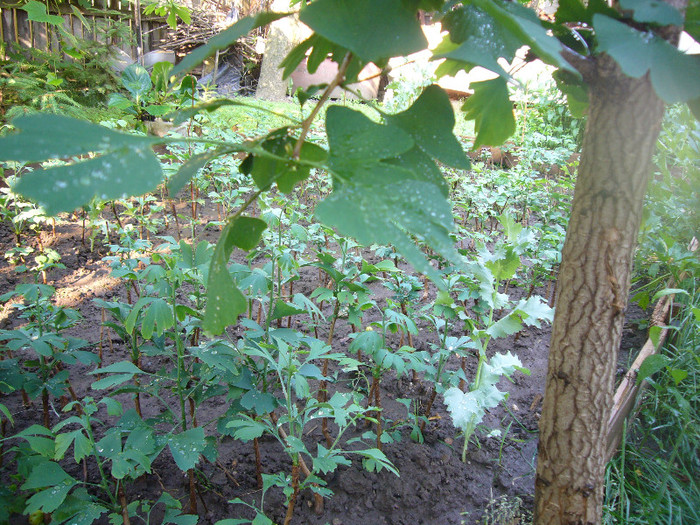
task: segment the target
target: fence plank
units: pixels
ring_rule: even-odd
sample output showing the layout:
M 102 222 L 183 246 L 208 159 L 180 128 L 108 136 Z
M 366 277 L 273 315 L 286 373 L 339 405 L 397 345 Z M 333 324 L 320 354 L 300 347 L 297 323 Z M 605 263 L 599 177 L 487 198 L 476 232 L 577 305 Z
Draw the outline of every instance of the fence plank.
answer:
M 33 47 L 40 50 L 44 51 L 48 51 L 48 44 L 47 31 L 46 24 L 37 22 L 32 22 L 33 30 Z
M 23 10 L 15 10 L 16 16 L 15 22 L 16 22 L 17 41 L 22 47 L 31 48 L 32 44 L 30 23 L 28 19 L 28 13 Z

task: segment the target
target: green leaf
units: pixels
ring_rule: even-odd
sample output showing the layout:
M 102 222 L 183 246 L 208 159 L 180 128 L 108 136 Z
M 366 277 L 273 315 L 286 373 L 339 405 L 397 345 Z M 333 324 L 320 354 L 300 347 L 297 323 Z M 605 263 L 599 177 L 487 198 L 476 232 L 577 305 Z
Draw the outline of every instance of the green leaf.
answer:
M 281 319 L 282 318 L 306 313 L 307 310 L 301 309 L 290 303 L 286 302 L 279 298 L 275 303 L 272 314 L 271 320 Z
M 397 476 L 399 476 L 399 472 L 381 450 L 374 448 L 370 449 L 360 450 L 355 452 L 365 458 L 363 462 L 366 468 L 371 471 L 375 470 L 378 472 L 385 468 Z
M 682 381 L 688 377 L 688 371 L 684 369 L 670 369 L 669 372 L 676 386 L 680 384 Z
M 643 33 L 604 15 L 596 14 L 593 18 L 599 52 L 605 52 L 616 60 L 625 74 L 638 79 L 649 71 L 652 84 L 659 97 L 668 103 L 687 102 L 697 98 L 700 81 L 700 56 L 685 54 L 664 40 L 650 33 Z
M 649 330 L 649 338 L 652 342 L 655 348 L 658 348 L 660 340 L 661 333 L 663 329 L 661 326 L 651 326 Z
M 235 428 L 234 434 L 234 438 L 246 442 L 261 437 L 267 429 L 266 425 L 248 418 L 243 419 L 238 419 L 227 423 L 226 428 Z
M 496 338 L 505 337 L 519 332 L 522 328 L 522 321 L 518 316 L 511 312 L 511 313 L 494 323 L 485 330 L 491 337 Z
M 168 444 L 172 455 L 179 469 L 183 471 L 186 471 L 195 467 L 199 460 L 199 456 L 204 450 L 206 446 L 205 435 L 203 428 L 198 427 L 187 430 L 179 434 L 171 435 L 168 440 Z
M 153 87 L 149 73 L 144 67 L 138 64 L 131 64 L 122 72 L 121 82 L 125 89 L 132 95 L 134 99 L 139 100 L 149 93 Z
M 485 266 L 491 271 L 496 282 L 500 282 L 504 280 L 510 279 L 514 276 L 521 264 L 520 257 L 513 248 L 509 246 L 504 249 L 496 251 L 494 254 L 485 254 L 482 258 Z
M 336 450 L 329 450 L 319 443 L 317 446 L 317 455 L 313 459 L 313 463 L 314 471 L 318 471 L 326 474 L 334 472 L 341 465 L 349 466 L 353 463 Z
M 408 133 L 414 140 L 417 146 L 427 154 L 445 164 L 458 169 L 469 169 L 470 163 L 462 147 L 452 132 L 455 125 L 454 113 L 448 97 L 445 91 L 437 85 L 428 86 L 414 103 L 407 110 L 395 115 L 386 115 L 386 120 Z
M 257 415 L 264 415 L 274 411 L 277 405 L 275 397 L 271 394 L 266 392 L 262 392 L 254 389 L 248 391 L 240 400 L 240 405 L 249 410 L 254 410 Z
M 662 297 L 673 295 L 690 295 L 688 291 L 684 289 L 678 288 L 666 288 L 655 293 L 652 299 L 652 302 L 656 302 Z
M 154 332 L 158 335 L 162 335 L 164 331 L 174 326 L 175 322 L 172 309 L 169 303 L 165 300 L 161 298 L 154 298 L 144 310 L 141 326 L 141 333 L 145 339 L 150 339 Z
M 281 128 L 270 133 L 262 143 L 262 150 L 258 149 L 246 158 L 241 165 L 241 172 L 251 175 L 257 186 L 262 190 L 268 189 L 273 182 L 277 183 L 279 189 L 284 193 L 289 193 L 297 183 L 306 179 L 310 174 L 311 166 L 298 162 L 290 157 L 298 139 L 288 135 L 288 128 Z M 328 154 L 324 149 L 309 142 L 304 142 L 301 147 L 299 157 L 301 161 L 316 163 L 320 163 L 326 160 Z
M 264 12 L 254 16 L 249 16 L 240 20 L 230 27 L 210 38 L 206 44 L 197 48 L 189 54 L 173 68 L 170 74 L 176 77 L 188 72 L 207 58 L 213 55 L 218 51 L 225 49 L 232 45 L 240 38 L 256 28 L 263 26 L 289 15 L 269 12 Z
M 100 441 L 96 443 L 96 449 L 100 456 L 111 460 L 117 457 L 122 451 L 122 440 L 121 431 L 116 428 L 112 428 Z
M 588 90 L 587 86 L 579 76 L 571 75 L 568 71 L 560 70 L 556 70 L 552 75 L 558 87 L 567 98 L 568 107 L 572 115 L 576 118 L 584 118 L 589 104 L 588 95 Z
M 630 10 L 634 12 L 633 17 L 634 20 L 641 23 L 652 23 L 660 25 L 673 25 L 682 26 L 683 22 L 683 17 L 678 10 L 664 1 L 656 0 L 620 0 L 619 5 L 624 10 Z
M 47 9 L 46 5 L 35 0 L 31 0 L 23 6 L 19 8 L 27 12 L 29 21 L 41 23 L 47 23 L 56 26 L 61 27 L 64 25 L 65 21 L 62 16 L 52 15 L 47 14 Z
M 468 98 L 463 107 L 465 119 L 470 120 L 475 120 L 475 129 L 477 135 L 473 149 L 486 145 L 496 146 L 501 144 L 515 132 L 515 121 L 512 102 L 510 100 L 506 80 L 500 77 L 495 79 L 472 83 L 474 94 Z
M 571 22 L 576 23 L 584 23 L 590 25 L 592 24 L 592 18 L 594 14 L 599 13 L 614 17 L 619 17 L 620 13 L 609 5 L 607 0 L 589 0 L 584 3 L 580 0 L 559 0 L 555 19 L 557 23 L 562 24 Z
M 131 380 L 134 376 L 131 374 L 117 374 L 96 381 L 91 384 L 91 388 L 95 390 L 100 390 L 107 389 Z
M 94 152 L 102 155 L 72 164 L 35 171 L 23 175 L 12 190 L 37 202 L 51 215 L 64 211 L 70 211 L 89 202 L 95 197 L 106 200 L 145 193 L 156 188 L 162 179 L 161 165 L 150 147 L 158 139 L 121 134 L 96 125 L 57 115 L 31 115 L 14 119 L 13 124 L 23 131 L 0 139 L 0 160 L 15 160 L 23 162 L 37 162 L 49 159 L 62 158 Z
M 267 517 L 263 514 L 256 512 L 256 516 L 255 517 L 251 523 L 251 525 L 274 525 L 274 522 Z
M 512 61 L 518 48 L 522 46 L 521 42 L 508 31 L 495 21 L 493 17 L 475 5 L 469 5 L 450 11 L 442 20 L 443 29 L 449 31 L 449 41 L 445 41 L 435 49 L 435 57 L 451 59 L 469 64 L 469 69 L 473 66 L 481 66 L 509 80 L 510 76 L 498 62 L 499 57 L 505 58 L 508 62 Z
M 451 387 L 444 392 L 443 396 L 445 404 L 455 427 L 460 429 L 465 432 L 469 429 L 474 427 L 485 416 L 485 411 L 478 399 L 476 392 L 464 392 L 460 389 L 455 387 Z
M 54 486 L 69 481 L 76 482 L 58 463 L 52 461 L 44 461 L 34 466 L 26 482 L 20 487 L 24 490 L 28 490 Z
M 409 8 L 406 3 L 399 0 L 316 0 L 301 10 L 300 20 L 325 38 L 348 49 L 365 61 L 376 62 L 396 56 L 408 55 L 426 48 L 428 43 L 422 31 L 414 9 Z
M 413 148 L 414 142 L 411 136 L 396 126 L 378 124 L 372 121 L 362 113 L 343 106 L 333 106 L 328 109 L 326 116 L 326 127 L 331 154 L 330 165 L 350 165 L 360 162 L 368 163 L 375 159 L 383 159 L 395 157 Z
M 78 483 L 71 478 L 56 484 L 34 495 L 27 500 L 26 507 L 24 511 L 25 514 L 30 514 L 39 510 L 45 513 L 51 513 L 60 507 L 68 495 L 69 491 Z
M 492 373 L 499 376 L 504 375 L 511 375 L 518 369 L 522 367 L 522 364 L 518 357 L 509 352 L 502 354 L 496 353 L 488 363 L 488 365 Z
M 528 45 L 536 55 L 546 63 L 569 71 L 574 74 L 579 74 L 560 54 L 563 48 L 559 40 L 550 34 L 537 17 L 533 10 L 516 3 L 506 2 L 499 2 L 491 0 L 474 0 L 475 4 L 488 13 L 504 30 L 509 32 L 523 45 Z
M 248 251 L 256 247 L 261 238 L 263 231 L 267 228 L 267 223 L 261 219 L 243 216 L 237 218 L 232 224 L 231 232 L 228 236 L 227 243 L 229 242 L 242 249 Z
M 645 380 L 670 364 L 671 360 L 667 356 L 660 354 L 654 354 L 645 358 L 640 367 L 636 379 L 636 384 L 639 385 Z
M 412 179 L 412 175 L 397 167 L 383 167 L 378 164 L 373 168 L 361 168 L 352 173 L 343 172 L 354 184 L 343 184 L 316 207 L 316 217 L 326 224 L 336 227 L 341 234 L 354 237 L 362 244 L 393 244 L 417 270 L 425 273 L 438 282 L 439 276 L 407 233 L 421 236 L 425 243 L 456 264 L 461 264 L 461 258 L 455 250 L 449 233 L 453 226 L 451 208 L 437 185 Z
M 116 150 L 127 148 L 138 148 L 145 149 L 158 140 L 156 139 L 120 133 L 98 125 L 64 116 L 47 114 L 35 114 L 15 118 L 12 123 L 20 132 L 0 138 L 0 160 L 13 160 L 23 162 L 38 162 L 50 159 L 56 159 L 88 154 L 92 152 Z
M 92 374 L 110 373 L 137 374 L 141 374 L 146 373 L 129 361 L 122 361 L 108 366 L 99 368 L 88 373 Z
M 287 447 L 286 451 L 293 454 L 300 453 L 309 454 L 302 440 L 294 436 L 289 435 L 286 440 L 288 446 Z
M 228 261 L 235 245 L 243 249 L 252 249 L 258 242 L 266 226 L 265 222 L 260 219 L 247 217 L 239 217 L 225 226 L 212 257 L 207 284 L 207 305 L 203 322 L 204 331 L 214 334 L 220 334 L 226 327 L 235 323 L 239 315 L 246 310 L 247 304 L 245 297 L 238 288 L 228 270 Z
M 169 85 L 170 72 L 173 68 L 173 64 L 164 61 L 155 63 L 150 76 L 154 89 L 159 92 L 166 92 Z
M 540 326 L 540 321 L 552 322 L 554 317 L 554 310 L 538 296 L 532 296 L 526 300 L 521 299 L 514 309 L 522 318 L 525 324 L 539 328 Z

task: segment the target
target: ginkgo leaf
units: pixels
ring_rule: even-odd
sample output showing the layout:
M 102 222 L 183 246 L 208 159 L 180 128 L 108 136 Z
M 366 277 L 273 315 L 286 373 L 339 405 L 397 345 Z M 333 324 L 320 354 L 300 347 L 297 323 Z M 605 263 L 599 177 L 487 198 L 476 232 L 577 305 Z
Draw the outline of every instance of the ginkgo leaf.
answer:
M 426 48 L 428 43 L 421 29 L 415 8 L 409 7 L 410 3 L 399 0 L 317 0 L 305 6 L 300 13 L 300 20 L 323 37 L 348 49 L 365 61 L 376 62 L 396 56 L 408 55 Z
M 101 126 L 63 116 L 39 114 L 19 117 L 12 122 L 20 131 L 0 139 L 0 160 L 13 160 L 23 162 L 38 162 L 51 159 L 61 159 L 74 156 L 94 154 L 92 158 L 61 166 L 31 172 L 23 175 L 13 187 L 14 191 L 40 204 L 50 216 L 63 211 L 71 211 L 90 202 L 95 197 L 106 200 L 141 194 L 155 189 L 162 180 L 163 175 L 160 163 L 150 147 L 161 139 L 119 133 Z
M 513 105 L 510 99 L 506 79 L 499 77 L 495 79 L 479 82 L 475 82 L 470 85 L 474 92 L 472 96 L 468 98 L 462 108 L 465 114 L 465 119 L 475 121 L 475 129 L 477 135 L 474 145 L 475 149 L 486 145 L 497 146 L 504 142 L 515 132 L 515 120 L 513 112 Z
M 385 116 L 387 121 L 402 129 L 412 137 L 418 147 L 430 156 L 449 166 L 460 169 L 469 169 L 470 163 L 462 147 L 453 134 L 453 129 L 455 124 L 454 113 L 446 92 L 440 86 L 432 85 L 427 87 L 414 103 L 406 110 L 398 114 Z

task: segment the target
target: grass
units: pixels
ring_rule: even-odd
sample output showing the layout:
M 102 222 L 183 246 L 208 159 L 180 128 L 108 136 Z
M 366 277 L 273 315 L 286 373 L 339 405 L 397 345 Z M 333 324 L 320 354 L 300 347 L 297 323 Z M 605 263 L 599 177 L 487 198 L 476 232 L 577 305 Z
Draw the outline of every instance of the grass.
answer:
M 679 298 L 682 305 L 680 312 L 670 324 L 678 329 L 662 351 L 669 358 L 668 365 L 653 376 L 641 402 L 639 415 L 633 423 L 618 455 L 609 463 L 606 474 L 606 498 L 603 524 L 700 524 L 700 488 L 697 483 L 700 470 L 700 421 L 698 417 L 700 402 L 700 294 L 697 281 L 691 279 L 685 283 L 690 295 Z

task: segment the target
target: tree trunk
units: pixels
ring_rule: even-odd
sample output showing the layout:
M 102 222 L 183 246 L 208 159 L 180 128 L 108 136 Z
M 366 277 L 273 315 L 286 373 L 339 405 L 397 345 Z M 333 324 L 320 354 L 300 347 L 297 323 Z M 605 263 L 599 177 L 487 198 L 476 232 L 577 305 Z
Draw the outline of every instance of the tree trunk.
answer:
M 594 57 L 587 79 L 590 91 L 590 106 L 572 209 L 557 287 L 556 313 L 551 341 L 546 388 L 541 419 L 536 484 L 536 524 L 600 524 L 604 491 L 605 452 L 608 419 L 612 404 L 615 372 L 629 290 L 630 275 L 652 158 L 664 111 L 664 104 L 656 95 L 647 76 L 637 79 L 626 77 L 607 54 Z
M 290 51 L 304 38 L 308 37 L 308 31 L 296 17 L 285 17 L 270 24 L 269 34 L 266 41 L 259 80 L 255 96 L 260 99 L 272 101 L 284 101 L 287 93 L 287 82 L 282 79 L 282 70 L 278 67 Z M 276 12 L 285 12 L 289 10 L 289 0 L 275 0 L 272 5 L 272 10 Z

